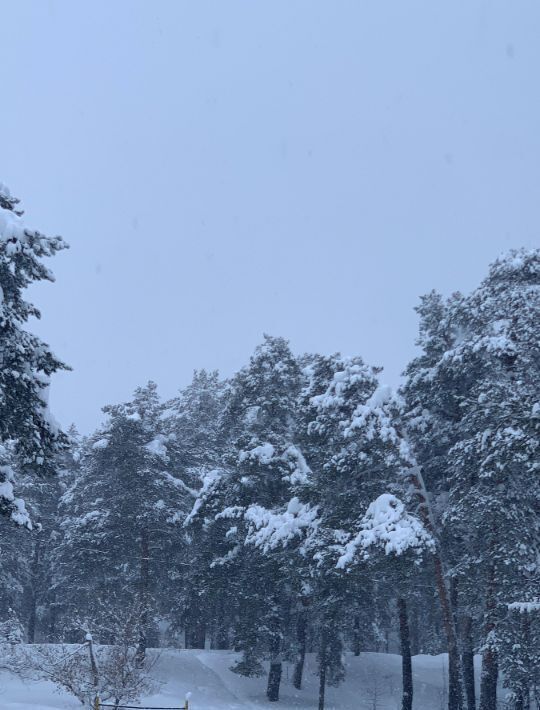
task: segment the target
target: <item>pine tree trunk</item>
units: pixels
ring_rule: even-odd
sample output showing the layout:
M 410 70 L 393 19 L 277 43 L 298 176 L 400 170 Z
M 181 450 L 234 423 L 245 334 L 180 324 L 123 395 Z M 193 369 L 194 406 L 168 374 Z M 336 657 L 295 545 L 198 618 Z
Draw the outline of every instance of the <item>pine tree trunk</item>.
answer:
M 497 706 L 497 695 L 498 665 L 497 654 L 493 648 L 489 647 L 483 652 L 482 661 L 481 682 L 479 710 L 496 710 Z
M 87 641 L 89 653 L 92 679 L 92 683 L 94 690 L 94 694 L 96 698 L 98 696 L 99 686 L 99 672 L 97 664 L 95 657 L 93 645 L 93 641 L 92 637 L 88 633 L 87 637 Z
M 206 645 L 206 625 L 204 621 L 200 621 L 197 627 L 197 642 L 198 646 L 197 647 L 201 649 L 205 649 Z
M 186 648 L 195 649 L 204 649 L 206 644 L 206 624 L 200 620 L 196 620 L 193 624 L 186 629 L 185 644 Z
M 148 603 L 149 581 L 149 537 L 147 528 L 143 527 L 141 531 L 140 558 L 139 600 L 140 609 L 139 630 L 139 637 L 136 655 L 136 662 L 139 667 L 143 666 L 146 656 L 148 620 Z
M 354 618 L 353 637 L 353 652 L 356 657 L 360 656 L 361 648 L 360 616 L 356 614 Z
M 455 629 L 454 620 L 440 556 L 436 555 L 434 560 L 435 568 L 436 581 L 439 597 L 441 603 L 445 633 L 448 647 L 449 667 L 448 692 L 448 710 L 461 710 L 462 706 L 462 694 L 460 682 L 460 662 L 459 651 Z
M 320 650 L 319 684 L 318 710 L 324 710 L 325 706 L 325 701 L 326 679 L 328 661 L 327 656 L 327 635 L 325 630 L 323 630 L 321 635 Z
M 56 640 L 56 632 L 57 614 L 55 600 L 53 596 L 52 602 L 50 608 L 50 614 L 48 626 L 48 636 L 47 641 L 50 643 L 54 643 Z
M 410 633 L 408 615 L 406 602 L 404 598 L 398 598 L 398 608 L 400 639 L 402 662 L 402 710 L 412 710 L 413 693 L 412 662 L 410 640 Z
M 281 661 L 271 660 L 270 665 L 269 674 L 268 678 L 267 695 L 268 700 L 272 702 L 277 702 L 279 699 L 279 694 L 282 671 L 282 665 Z
M 228 631 L 226 628 L 219 628 L 216 638 L 216 650 L 228 650 L 230 647 L 230 643 Z
M 514 710 L 530 710 L 531 706 L 530 701 L 530 694 L 529 690 L 525 690 L 518 693 L 514 702 Z
M 213 635 L 212 642 L 212 648 L 215 650 L 228 650 L 230 647 L 230 643 L 228 631 L 226 627 L 220 625 L 217 629 Z
M 484 631 L 485 635 L 486 643 L 482 656 L 482 664 L 480 688 L 480 695 L 479 710 L 496 710 L 497 702 L 498 661 L 496 649 L 490 644 L 490 637 L 495 628 L 495 613 L 496 609 L 495 588 L 495 569 L 493 565 L 490 570 L 486 603 L 486 622 Z
M 531 677 L 534 671 L 527 662 L 526 670 L 527 670 L 525 683 L 522 689 L 522 694 L 523 710 L 530 710 L 531 690 L 531 686 L 534 682 Z M 522 613 L 522 636 L 524 645 L 527 650 L 530 646 L 530 628 L 529 613 Z M 540 709 L 540 704 L 538 706 Z
M 219 594 L 212 616 L 214 623 L 214 631 L 212 635 L 212 647 L 216 650 L 228 650 L 230 647 L 230 640 L 227 626 L 224 621 L 225 617 L 225 613 L 223 600 L 223 596 Z
M 37 622 L 37 596 L 36 592 L 38 581 L 39 569 L 41 561 L 41 538 L 39 532 L 35 542 L 31 568 L 31 575 L 29 595 L 29 613 L 27 631 L 28 643 L 31 644 L 35 643 L 36 628 Z
M 30 609 L 28 621 L 27 632 L 27 639 L 29 644 L 34 644 L 35 642 L 36 627 L 37 617 L 36 600 L 35 595 L 36 594 L 32 593 L 30 601 Z
M 461 684 L 461 655 L 460 655 L 458 638 L 456 632 L 456 654 L 449 654 L 449 662 L 448 666 L 449 680 L 449 694 L 453 692 L 456 697 L 457 706 L 458 710 L 463 710 L 463 690 Z M 452 616 L 452 627 L 455 632 L 457 628 L 458 610 L 458 596 L 457 579 L 454 577 L 450 577 L 449 584 L 450 608 Z
M 27 632 L 27 639 L 29 644 L 34 644 L 35 642 L 36 627 L 37 617 L 37 607 L 35 594 L 36 593 L 32 592 L 30 600 L 30 609 L 28 621 Z
M 272 656 L 270 662 L 267 689 L 267 697 L 270 702 L 277 702 L 279 699 L 279 694 L 282 671 L 282 664 L 280 656 L 280 641 L 273 640 Z
M 444 627 L 448 650 L 449 666 L 448 710 L 461 710 L 463 704 L 462 700 L 463 696 L 461 682 L 461 674 L 460 657 L 455 624 L 455 618 L 452 608 L 449 592 L 444 573 L 444 567 L 440 550 L 438 544 L 434 554 L 434 566 L 436 587 L 441 607 Z M 418 511 L 425 528 L 433 535 L 434 539 L 438 538 L 432 522 L 427 494 L 420 469 L 416 469 L 411 475 L 411 481 L 415 489 L 420 503 Z
M 467 615 L 463 617 L 462 632 L 462 662 L 467 710 L 476 710 L 475 680 L 474 661 L 474 654 L 472 632 L 472 620 L 471 616 Z
M 270 650 L 271 654 L 267 688 L 267 697 L 270 702 L 277 702 L 279 699 L 279 694 L 282 671 L 281 650 L 281 635 L 279 632 L 279 622 L 275 618 Z
M 419 630 L 420 626 L 418 616 L 418 603 L 415 599 L 415 602 L 412 606 L 412 611 L 409 615 L 411 619 L 410 628 L 411 652 L 412 657 L 420 653 Z
M 294 671 L 293 684 L 296 689 L 300 690 L 302 686 L 303 673 L 305 661 L 307 628 L 307 611 L 305 607 L 300 610 L 297 625 L 297 631 L 298 653 Z

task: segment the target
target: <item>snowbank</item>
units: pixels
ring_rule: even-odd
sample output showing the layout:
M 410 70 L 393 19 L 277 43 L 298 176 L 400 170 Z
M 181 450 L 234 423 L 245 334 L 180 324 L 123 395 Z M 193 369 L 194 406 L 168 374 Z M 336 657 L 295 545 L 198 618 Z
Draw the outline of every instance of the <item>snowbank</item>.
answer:
M 162 684 L 158 693 L 143 699 L 147 705 L 181 707 L 186 694 L 191 691 L 190 707 L 194 710 L 234 710 L 268 708 L 283 710 L 317 708 L 317 681 L 314 656 L 308 655 L 303 690 L 297 692 L 292 685 L 292 667 L 285 665 L 279 705 L 268 703 L 265 697 L 265 678 L 241 678 L 229 670 L 236 658 L 236 653 L 225 651 L 163 650 L 155 669 L 155 676 Z M 401 656 L 390 654 L 364 653 L 359 657 L 347 656 L 347 679 L 339 687 L 327 689 L 327 710 L 366 710 L 373 707 L 375 698 L 377 710 L 395 710 L 400 707 Z M 81 707 L 77 701 L 59 692 L 48 682 L 27 683 L 0 670 L 0 707 L 4 710 L 74 710 Z M 423 656 L 413 658 L 413 671 L 415 698 L 414 710 L 434 710 L 445 706 L 445 674 L 447 666 L 447 656 Z

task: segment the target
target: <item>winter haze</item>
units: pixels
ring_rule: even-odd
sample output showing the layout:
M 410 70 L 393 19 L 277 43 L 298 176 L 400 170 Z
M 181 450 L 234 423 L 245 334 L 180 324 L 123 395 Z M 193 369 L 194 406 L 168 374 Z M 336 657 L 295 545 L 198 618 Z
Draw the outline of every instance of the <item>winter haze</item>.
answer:
M 2 83 L 0 201 L 0 710 L 130 710 L 540 710 L 540 42 L 539 3 L 303 0 L 276 1 L 0 0 Z
M 265 332 L 289 338 L 294 351 L 345 352 L 385 366 L 387 381 L 394 385 L 415 347 L 418 296 L 434 288 L 447 294 L 456 289 L 471 290 L 486 274 L 487 266 L 503 249 L 537 244 L 540 201 L 540 93 L 538 87 L 540 7 L 536 2 L 382 3 L 300 1 L 251 2 L 23 1 L 2 4 L 4 86 L 2 179 L 24 203 L 27 222 L 48 234 L 61 234 L 72 247 L 52 263 L 58 284 L 39 286 L 34 296 L 44 320 L 33 327 L 75 371 L 55 376 L 51 407 L 64 426 L 74 420 L 85 433 L 97 425 L 105 403 L 126 400 L 136 386 L 153 377 L 166 397 L 189 382 L 193 368 L 217 368 L 227 376 L 240 367 Z

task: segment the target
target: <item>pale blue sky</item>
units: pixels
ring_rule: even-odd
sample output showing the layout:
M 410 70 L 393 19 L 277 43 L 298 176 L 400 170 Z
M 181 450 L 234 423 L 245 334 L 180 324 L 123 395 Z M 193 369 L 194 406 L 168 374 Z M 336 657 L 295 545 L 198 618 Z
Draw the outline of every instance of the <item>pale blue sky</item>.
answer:
M 413 308 L 421 294 L 434 287 L 446 293 L 474 288 L 495 256 L 509 247 L 538 245 L 540 205 L 540 2 L 304 0 L 151 0 L 0 0 L 2 15 L 1 179 L 24 201 L 29 223 L 48 233 L 62 233 L 72 247 L 53 261 L 58 283 L 37 288 L 34 296 L 45 316 L 36 329 L 75 370 L 55 377 L 51 399 L 54 411 L 64 425 L 74 421 L 86 432 L 99 423 L 102 404 L 126 399 L 137 385 L 154 378 L 166 397 L 188 382 L 195 367 L 219 368 L 226 376 L 245 363 L 264 332 L 288 336 L 295 351 L 360 353 L 368 362 L 385 365 L 385 379 L 394 385 L 414 350 L 417 322 Z

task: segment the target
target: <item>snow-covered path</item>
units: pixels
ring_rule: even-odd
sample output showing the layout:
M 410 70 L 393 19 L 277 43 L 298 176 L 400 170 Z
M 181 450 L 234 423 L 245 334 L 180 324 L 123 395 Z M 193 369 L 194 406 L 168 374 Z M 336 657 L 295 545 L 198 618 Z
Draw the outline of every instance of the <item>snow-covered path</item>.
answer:
M 265 700 L 265 678 L 241 678 L 229 670 L 235 658 L 234 652 L 182 650 L 163 650 L 155 667 L 154 675 L 161 684 L 159 691 L 141 701 L 140 705 L 181 707 L 187 692 L 192 692 L 190 706 L 194 710 L 259 710 L 270 707 L 280 710 L 317 708 L 317 679 L 315 673 L 315 658 L 308 657 L 303 691 L 296 691 L 292 685 L 292 669 L 285 665 L 279 704 L 270 704 Z M 327 710 L 399 710 L 401 658 L 396 655 L 365 653 L 358 658 L 349 655 L 346 681 L 336 688 L 330 687 L 327 691 Z M 77 701 L 62 693 L 58 693 L 49 682 L 27 683 L 4 672 L 0 672 L 0 710 L 74 710 L 82 707 Z M 447 656 L 417 656 L 413 661 L 415 692 L 414 710 L 442 710 L 445 706 L 444 672 Z

